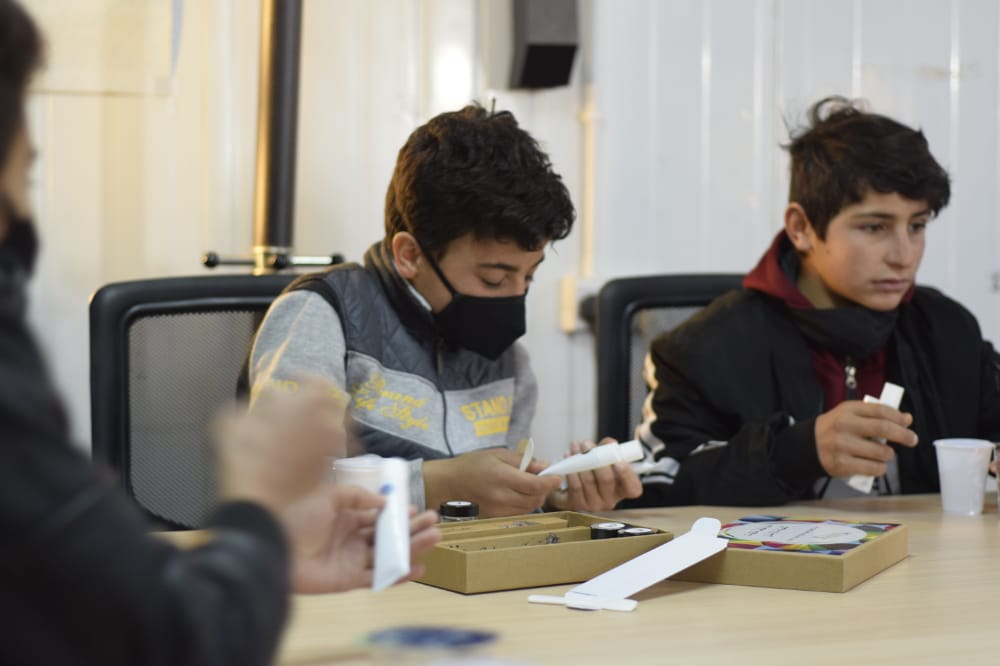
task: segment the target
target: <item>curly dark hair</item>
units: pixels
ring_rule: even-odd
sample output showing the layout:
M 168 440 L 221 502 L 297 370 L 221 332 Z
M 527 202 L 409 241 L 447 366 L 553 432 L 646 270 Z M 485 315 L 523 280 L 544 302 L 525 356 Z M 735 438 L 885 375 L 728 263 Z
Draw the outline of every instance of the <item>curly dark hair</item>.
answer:
M 857 103 L 838 95 L 819 100 L 809 111 L 809 125 L 798 132 L 791 132 L 791 142 L 785 146 L 791 157 L 789 201 L 799 203 L 805 211 L 817 235 L 823 240 L 831 219 L 846 206 L 861 201 L 868 191 L 899 194 L 907 199 L 926 202 L 934 216 L 948 204 L 950 196 L 950 177 L 930 153 L 927 141 L 922 133 L 887 117 L 866 111 Z
M 43 49 L 41 36 L 34 22 L 21 6 L 13 0 L 0 0 L 0 166 L 5 162 L 12 140 L 24 123 L 24 97 L 28 83 L 34 71 L 41 66 Z
M 558 174 L 553 172 L 549 158 L 509 112 L 490 113 L 478 105 L 471 105 L 455 112 L 442 113 L 414 131 L 400 150 L 386 196 L 385 213 L 386 244 L 397 232 L 406 231 L 414 235 L 426 251 L 439 258 L 451 241 L 471 233 L 477 238 L 515 241 L 524 250 L 535 251 L 551 241 L 565 238 L 571 230 L 575 215 L 567 190 Z

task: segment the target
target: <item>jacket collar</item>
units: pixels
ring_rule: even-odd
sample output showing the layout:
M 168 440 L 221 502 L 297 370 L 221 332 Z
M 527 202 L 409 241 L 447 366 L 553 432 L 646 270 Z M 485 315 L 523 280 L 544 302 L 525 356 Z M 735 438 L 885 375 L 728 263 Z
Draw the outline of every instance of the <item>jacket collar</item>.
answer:
M 380 241 L 369 248 L 364 255 L 364 267 L 378 278 L 391 304 L 405 327 L 421 336 L 431 336 L 435 338 L 439 336 L 434 318 L 426 303 L 413 290 L 413 286 L 399 274 L 392 257 L 384 243 Z

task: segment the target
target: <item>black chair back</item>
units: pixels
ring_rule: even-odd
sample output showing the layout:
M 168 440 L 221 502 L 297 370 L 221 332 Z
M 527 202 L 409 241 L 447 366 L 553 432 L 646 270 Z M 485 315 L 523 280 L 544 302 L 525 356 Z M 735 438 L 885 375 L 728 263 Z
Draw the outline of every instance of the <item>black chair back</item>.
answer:
M 603 285 L 596 299 L 595 323 L 597 346 L 597 436 L 612 436 L 621 441 L 633 438 L 634 429 L 642 420 L 641 412 L 646 393 L 642 370 L 650 342 L 658 335 L 675 327 L 723 293 L 741 287 L 743 274 L 676 274 L 630 277 L 611 280 Z
M 159 526 L 169 528 L 200 527 L 217 498 L 216 476 L 210 440 L 211 421 L 223 405 L 234 402 L 237 378 L 260 320 L 275 296 L 297 276 L 280 274 L 263 276 L 232 275 L 167 278 L 111 283 L 96 291 L 90 302 L 91 409 L 93 458 L 109 465 L 117 474 L 121 486 Z

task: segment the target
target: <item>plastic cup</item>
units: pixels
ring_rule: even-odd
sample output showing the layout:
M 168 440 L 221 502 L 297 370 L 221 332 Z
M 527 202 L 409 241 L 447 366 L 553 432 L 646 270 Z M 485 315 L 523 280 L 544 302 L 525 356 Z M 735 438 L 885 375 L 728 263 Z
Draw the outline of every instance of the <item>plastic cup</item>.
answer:
M 361 456 L 336 459 L 333 463 L 333 473 L 334 483 L 341 485 L 353 485 L 361 487 L 370 492 L 378 494 L 380 489 L 383 458 L 372 454 L 366 454 Z
M 994 443 L 993 461 L 997 461 L 997 475 L 993 479 L 993 486 L 996 493 L 996 497 L 998 512 L 1000 512 L 1000 443 Z
M 985 440 L 961 438 L 938 439 L 933 442 L 936 450 L 940 480 L 943 512 L 961 515 L 977 515 L 982 514 L 988 465 L 994 448 L 993 443 Z

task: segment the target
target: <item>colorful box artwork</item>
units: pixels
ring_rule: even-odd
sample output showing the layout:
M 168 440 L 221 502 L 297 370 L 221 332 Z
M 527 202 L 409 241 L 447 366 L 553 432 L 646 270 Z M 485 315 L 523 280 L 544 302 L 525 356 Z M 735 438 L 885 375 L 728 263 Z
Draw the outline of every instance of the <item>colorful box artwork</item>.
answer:
M 762 515 L 751 515 L 723 526 L 719 534 L 730 541 L 729 548 L 782 551 L 831 555 L 841 555 L 886 534 L 900 525 L 891 523 L 861 523 L 829 519 L 816 519 Z

